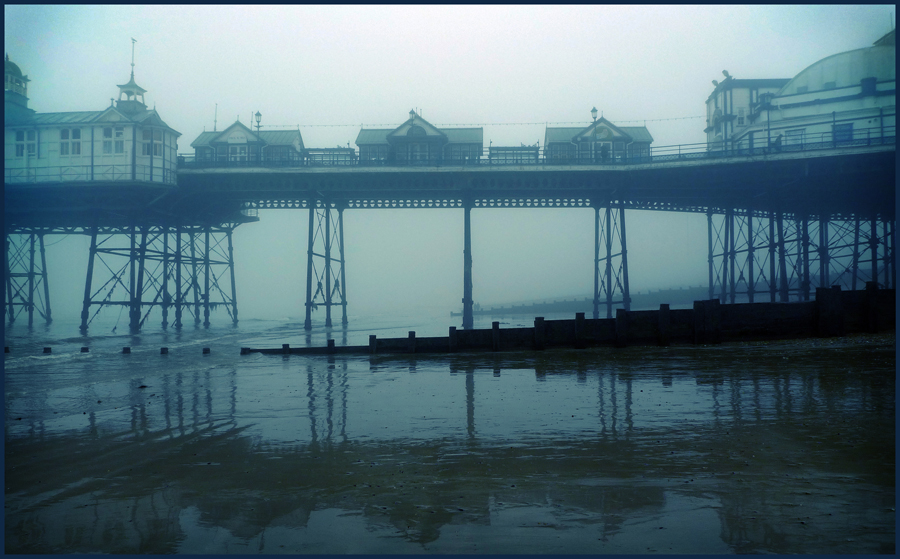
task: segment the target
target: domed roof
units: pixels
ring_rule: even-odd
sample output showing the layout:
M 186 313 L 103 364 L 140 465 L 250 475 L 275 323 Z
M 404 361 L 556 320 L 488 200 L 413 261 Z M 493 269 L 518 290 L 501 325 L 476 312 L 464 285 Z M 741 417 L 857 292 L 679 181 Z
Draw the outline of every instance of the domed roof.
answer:
M 8 53 L 5 58 L 5 74 L 10 74 L 16 77 L 27 81 L 27 76 L 24 76 L 19 67 L 14 63 L 10 61 Z
M 879 81 L 895 79 L 895 48 L 891 46 L 874 46 L 832 55 L 816 62 L 799 73 L 778 92 L 778 96 L 832 89 L 859 85 L 862 79 L 874 77 Z

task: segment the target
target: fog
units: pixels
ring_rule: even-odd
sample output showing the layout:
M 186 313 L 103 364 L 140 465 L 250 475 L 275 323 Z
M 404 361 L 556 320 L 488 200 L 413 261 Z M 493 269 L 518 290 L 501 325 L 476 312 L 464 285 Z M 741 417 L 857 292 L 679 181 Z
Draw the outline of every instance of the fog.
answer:
M 543 143 L 545 125 L 588 125 L 592 106 L 616 125 L 646 125 L 658 146 L 705 141 L 705 100 L 724 69 L 737 78 L 789 78 L 826 56 L 870 45 L 892 27 L 893 6 L 424 6 L 4 6 L 5 51 L 29 78 L 29 107 L 39 112 L 102 110 L 129 76 L 134 37 L 135 81 L 147 90 L 146 101 L 180 134 L 179 153 L 190 153 L 190 144 L 203 130 L 223 129 L 238 119 L 248 125 L 254 112 L 261 112 L 263 130 L 300 127 L 306 147 L 352 145 L 361 126 L 392 128 L 402 123 L 413 108 L 435 126 L 484 126 L 484 146 Z M 386 312 L 424 308 L 458 312 L 463 288 L 463 210 L 418 210 L 349 210 L 345 212 L 347 295 L 351 312 Z M 483 305 L 568 296 L 589 296 L 593 288 L 593 211 L 588 209 L 476 209 L 472 211 L 474 299 Z M 262 209 L 259 222 L 240 226 L 234 236 L 238 299 L 241 318 L 301 317 L 305 298 L 307 211 Z M 702 215 L 636 211 L 626 213 L 631 291 L 707 284 L 707 222 Z M 89 245 L 85 236 L 46 239 L 54 319 L 79 317 Z

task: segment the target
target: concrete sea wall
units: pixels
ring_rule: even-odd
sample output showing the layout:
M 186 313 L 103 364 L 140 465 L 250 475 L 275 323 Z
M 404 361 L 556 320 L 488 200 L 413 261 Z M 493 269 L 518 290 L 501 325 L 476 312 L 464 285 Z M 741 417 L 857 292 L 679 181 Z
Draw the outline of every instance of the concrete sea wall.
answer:
M 693 309 L 670 309 L 668 304 L 661 304 L 658 310 L 630 311 L 618 308 L 614 319 L 585 319 L 585 313 L 577 313 L 575 320 L 545 320 L 541 317 L 535 318 L 534 327 L 499 329 L 499 322 L 494 322 L 491 329 L 460 330 L 451 326 L 447 337 L 416 337 L 412 331 L 407 338 L 380 339 L 370 334 L 368 346 L 335 346 L 331 339 L 327 347 L 307 348 L 291 348 L 286 344 L 276 349 L 242 348 L 241 354 L 257 352 L 273 354 L 341 354 L 448 353 L 460 351 L 489 351 L 534 350 L 556 347 L 572 347 L 689 344 L 711 344 L 733 341 L 843 336 L 848 333 L 881 331 L 895 329 L 896 313 L 895 290 L 882 290 L 870 282 L 864 291 L 841 291 L 839 287 L 817 288 L 814 301 L 790 303 L 753 303 L 722 305 L 717 299 L 694 302 Z

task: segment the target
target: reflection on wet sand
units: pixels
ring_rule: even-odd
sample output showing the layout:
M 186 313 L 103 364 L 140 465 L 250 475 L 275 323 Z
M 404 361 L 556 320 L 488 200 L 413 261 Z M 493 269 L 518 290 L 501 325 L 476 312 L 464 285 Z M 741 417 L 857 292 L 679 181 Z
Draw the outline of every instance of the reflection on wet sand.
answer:
M 7 399 L 6 456 L 6 551 L 13 553 L 79 552 L 140 553 L 342 552 L 797 553 L 892 553 L 894 549 L 894 376 L 892 339 L 880 338 L 869 343 L 833 348 L 794 344 L 604 352 L 554 352 L 426 359 L 264 359 L 247 366 L 180 371 L 86 387 L 74 395 L 50 388 Z

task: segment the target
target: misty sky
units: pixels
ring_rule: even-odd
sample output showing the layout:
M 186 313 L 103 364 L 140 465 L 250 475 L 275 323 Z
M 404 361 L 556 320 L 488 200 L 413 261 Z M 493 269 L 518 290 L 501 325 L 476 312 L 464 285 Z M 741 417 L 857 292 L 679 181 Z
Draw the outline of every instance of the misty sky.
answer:
M 790 78 L 825 56 L 870 45 L 892 28 L 894 6 L 358 6 L 8 6 L 4 7 L 4 50 L 29 78 L 29 106 L 39 112 L 103 110 L 128 79 L 135 38 L 135 81 L 148 91 L 144 98 L 180 136 L 178 152 L 189 153 L 191 143 L 203 130 L 223 129 L 238 119 L 247 124 L 252 113 L 261 112 L 263 129 L 300 128 L 308 148 L 353 144 L 360 126 L 392 128 L 403 122 L 414 107 L 435 126 L 483 125 L 486 146 L 543 143 L 544 123 L 587 126 L 593 105 L 615 124 L 648 126 L 657 146 L 705 141 L 705 101 L 724 69 L 737 78 Z M 462 294 L 462 210 L 352 210 L 345 213 L 348 295 L 352 312 L 425 307 L 459 311 Z M 474 299 L 483 305 L 565 295 L 589 296 L 593 287 L 593 212 L 589 210 L 484 210 L 473 210 Z M 306 211 L 260 211 L 260 222 L 239 227 L 235 233 L 238 296 L 241 317 L 302 317 L 305 289 Z M 627 217 L 631 290 L 707 284 L 706 221 L 701 215 L 630 212 Z M 79 316 L 88 251 L 86 237 L 48 238 L 54 317 Z

